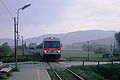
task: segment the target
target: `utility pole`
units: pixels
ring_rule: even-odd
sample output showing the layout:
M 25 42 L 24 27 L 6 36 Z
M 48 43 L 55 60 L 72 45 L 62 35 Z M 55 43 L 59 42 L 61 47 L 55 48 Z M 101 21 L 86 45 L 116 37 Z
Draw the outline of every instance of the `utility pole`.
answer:
M 88 51 L 88 62 L 89 60 L 89 41 L 87 41 L 87 45 Z
M 17 47 L 16 34 L 17 33 L 16 26 L 16 18 L 14 16 L 14 43 L 15 49 L 14 47 L 15 51 L 15 69 L 17 69 Z
M 113 55 L 116 47 L 116 46 L 115 42 L 114 41 L 113 50 Z
M 113 46 L 111 42 L 111 46 L 110 50 L 111 48 L 111 54 L 113 50 Z
M 21 36 L 22 40 L 22 55 L 24 55 L 24 42 L 23 44 L 24 40 L 23 42 L 23 36 Z
M 26 51 L 26 42 L 24 42 L 24 51 Z

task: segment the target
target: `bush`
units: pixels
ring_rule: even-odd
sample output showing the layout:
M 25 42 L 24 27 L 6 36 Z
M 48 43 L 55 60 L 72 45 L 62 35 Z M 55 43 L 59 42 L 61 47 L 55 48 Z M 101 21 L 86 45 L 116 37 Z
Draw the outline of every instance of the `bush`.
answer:
M 11 54 L 12 50 L 9 46 L 1 46 L 0 49 L 0 56 L 7 56 Z
M 110 52 L 106 49 L 102 47 L 98 47 L 100 48 L 96 49 L 94 53 L 97 54 L 107 53 Z

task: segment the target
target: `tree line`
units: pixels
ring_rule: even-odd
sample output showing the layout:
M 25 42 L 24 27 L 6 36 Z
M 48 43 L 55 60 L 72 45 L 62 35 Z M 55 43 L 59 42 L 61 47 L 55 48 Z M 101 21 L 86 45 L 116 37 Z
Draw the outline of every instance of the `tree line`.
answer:
M 12 54 L 12 49 L 8 44 L 6 41 L 5 43 L 3 43 L 0 47 L 0 56 L 8 56 Z

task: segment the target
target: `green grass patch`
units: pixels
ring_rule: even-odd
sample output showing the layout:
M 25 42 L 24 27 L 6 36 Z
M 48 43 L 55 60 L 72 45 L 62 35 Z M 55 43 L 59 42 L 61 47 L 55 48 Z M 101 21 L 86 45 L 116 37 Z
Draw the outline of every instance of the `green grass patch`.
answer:
M 42 61 L 38 56 L 37 54 L 29 54 L 25 56 L 18 56 L 17 59 L 18 62 L 31 61 Z M 15 57 L 4 57 L 3 60 L 4 63 L 15 62 Z
M 68 60 L 69 62 L 70 57 L 75 57 L 77 58 L 72 58 L 71 61 L 77 61 L 86 60 L 85 58 L 87 58 L 88 60 L 88 53 L 84 51 L 78 50 L 62 50 L 62 54 L 61 52 L 62 57 L 61 55 L 63 61 L 66 60 Z M 120 60 L 120 57 L 115 57 L 103 58 L 103 56 L 102 58 L 103 54 L 95 54 L 92 52 L 89 53 L 89 61 L 110 61 L 114 60 L 115 61 Z M 86 57 L 84 58 L 82 57 Z M 81 58 L 80 59 L 80 57 L 81 57 Z
M 55 74 L 51 69 L 49 69 L 47 70 L 50 76 L 51 80 L 59 80 Z
M 62 79 L 63 80 L 78 80 L 76 77 L 71 74 L 66 70 L 57 69 L 55 70 L 58 74 L 58 76 L 59 74 Z M 49 70 L 47 70 L 51 78 L 51 80 L 58 80 L 58 79 L 55 74 L 50 68 Z
M 65 58 L 74 57 L 88 57 L 88 53 L 84 51 L 78 50 L 62 50 L 62 57 L 67 57 Z M 102 58 L 102 54 L 95 54 L 92 52 L 90 52 L 89 56 L 90 60 L 92 60 L 98 58 Z
M 63 80 L 78 80 L 76 77 L 71 74 L 66 70 L 56 69 L 58 70 L 56 70 L 59 75 L 60 75 Z
M 120 64 L 113 64 L 115 65 L 107 64 L 103 64 L 105 65 L 100 65 L 99 69 L 98 67 L 94 65 L 90 66 L 73 66 L 69 68 L 72 70 L 83 77 L 85 80 L 119 80 L 120 74 Z

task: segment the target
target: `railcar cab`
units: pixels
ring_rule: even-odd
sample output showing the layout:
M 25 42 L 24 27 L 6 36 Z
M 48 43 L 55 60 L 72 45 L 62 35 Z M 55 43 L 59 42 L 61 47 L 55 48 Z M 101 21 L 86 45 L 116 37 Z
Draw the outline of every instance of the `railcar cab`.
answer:
M 58 53 L 60 53 L 61 47 L 60 39 L 59 38 L 51 37 L 49 38 L 45 38 L 43 42 L 44 46 L 43 44 L 43 50 L 44 48 L 45 52 L 47 52 L 51 50 L 52 51 L 56 51 L 56 49 Z
M 60 39 L 55 37 L 48 37 L 50 38 L 45 38 L 43 41 L 42 50 L 43 48 L 43 57 L 45 61 L 58 61 L 60 59 L 61 55 L 60 52 L 61 54 L 61 46 Z

